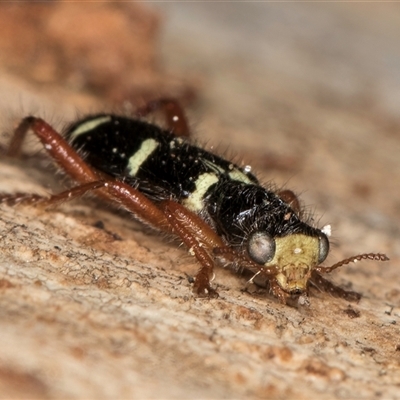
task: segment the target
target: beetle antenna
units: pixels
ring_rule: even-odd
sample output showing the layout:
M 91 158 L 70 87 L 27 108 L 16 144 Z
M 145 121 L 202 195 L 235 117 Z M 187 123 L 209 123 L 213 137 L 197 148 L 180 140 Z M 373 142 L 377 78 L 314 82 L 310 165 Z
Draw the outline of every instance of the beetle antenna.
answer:
M 316 271 L 320 273 L 329 273 L 338 268 L 344 265 L 346 265 L 350 263 L 355 263 L 362 260 L 387 261 L 389 260 L 389 256 L 388 258 L 385 254 L 379 253 L 364 253 L 366 254 L 361 254 L 347 258 L 341 261 L 336 263 L 329 267 L 319 266 L 315 268 Z

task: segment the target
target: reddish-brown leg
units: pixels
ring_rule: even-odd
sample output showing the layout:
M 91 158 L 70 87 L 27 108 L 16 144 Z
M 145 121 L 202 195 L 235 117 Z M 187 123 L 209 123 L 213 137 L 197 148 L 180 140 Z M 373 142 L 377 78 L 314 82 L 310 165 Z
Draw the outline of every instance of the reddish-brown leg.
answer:
M 195 293 L 201 296 L 214 297 L 218 296 L 217 292 L 210 286 L 210 280 L 213 275 L 214 261 L 210 254 L 215 247 L 224 245 L 220 237 L 202 220 L 196 215 L 189 211 L 181 205 L 172 201 L 166 201 L 161 204 L 161 208 L 172 228 L 174 233 L 178 235 L 183 242 L 190 250 L 200 263 L 202 267 L 197 273 L 194 286 Z
M 245 254 L 239 253 L 234 249 L 227 246 L 216 232 L 197 215 L 191 212 L 181 205 L 172 201 L 165 201 L 160 206 L 172 226 L 175 233 L 180 237 L 190 250 L 196 257 L 202 266 L 196 277 L 196 282 L 193 288 L 197 294 L 202 295 L 214 296 L 216 293 L 210 286 L 210 279 L 213 275 L 214 261 L 214 256 L 221 257 L 230 265 L 238 265 L 255 273 L 261 273 L 269 279 L 277 273 L 277 268 L 273 266 L 268 268 L 258 265 L 248 258 Z
M 23 119 L 15 130 L 11 140 L 8 148 L 5 152 L 5 154 L 12 157 L 16 157 L 20 156 L 21 149 L 27 133 L 31 128 L 31 124 L 33 120 L 33 117 L 27 117 Z
M 168 129 L 172 131 L 176 136 L 183 136 L 190 137 L 190 131 L 187 119 L 183 109 L 177 101 L 173 99 L 169 98 L 163 98 L 155 100 L 149 102 L 144 106 L 140 108 L 135 112 L 138 117 L 143 117 L 149 114 L 160 110 L 164 115 Z
M 335 297 L 337 297 L 353 302 L 358 302 L 362 296 L 358 293 L 353 291 L 347 291 L 343 289 L 324 278 L 317 272 L 313 270 L 309 283 L 321 291 L 325 291 Z
M 33 194 L 26 193 L 22 193 L 6 194 L 0 193 L 0 203 L 4 203 L 10 206 L 19 205 L 17 204 L 28 205 L 39 205 L 45 207 L 55 206 L 63 202 L 72 200 L 78 197 L 82 196 L 89 191 L 92 191 L 96 189 L 103 188 L 105 184 L 103 181 L 95 181 L 89 183 L 83 184 L 57 194 L 48 196 L 44 196 Z
M 233 248 L 225 245 L 221 247 L 217 247 L 213 248 L 213 252 L 215 256 L 224 258 L 228 265 L 229 264 L 233 263 L 237 268 L 238 273 L 242 269 L 246 269 L 262 277 L 269 279 L 274 276 L 278 273 L 278 269 L 276 266 L 272 266 L 266 267 L 262 265 L 256 263 L 249 258 L 245 253 L 239 253 Z
M 200 246 L 204 246 L 211 250 L 218 247 L 225 246 L 220 236 L 218 236 L 216 232 L 196 214 L 191 212 L 186 208 L 180 204 L 170 200 L 161 203 L 160 208 L 167 211 L 168 213 L 172 213 L 175 219 L 184 223 L 186 228 L 191 234 L 195 235 L 199 243 L 201 243 Z
M 287 304 L 289 299 L 290 295 L 283 290 L 278 283 L 276 279 L 271 279 L 270 282 L 270 290 L 274 297 L 278 298 L 279 301 L 283 304 Z
M 280 198 L 290 206 L 297 215 L 300 214 L 301 209 L 300 207 L 300 203 L 298 198 L 294 193 L 293 191 L 289 190 L 284 190 L 277 193 Z
M 44 120 L 30 116 L 23 119 L 15 131 L 10 144 L 8 155 L 13 156 L 19 155 L 23 141 L 28 131 L 32 130 L 42 143 L 44 147 L 49 154 L 59 165 L 63 169 L 75 180 L 81 183 L 86 183 L 99 180 L 99 176 L 86 164 L 74 149 L 70 147 L 66 140 L 47 123 Z
M 33 205 L 37 205 L 45 207 L 55 206 L 63 202 L 72 200 L 83 195 L 88 192 L 100 189 L 102 193 L 102 197 L 106 197 L 115 203 L 122 206 L 127 210 L 131 212 L 139 219 L 155 228 L 171 233 L 174 232 L 170 226 L 162 211 L 152 202 L 146 197 L 135 189 L 128 185 L 117 180 L 110 179 L 105 181 L 95 181 L 83 184 L 77 186 L 57 194 L 47 197 L 34 194 L 21 193 L 13 194 L 0 194 L 0 203 L 5 203 L 12 206 L 18 204 Z

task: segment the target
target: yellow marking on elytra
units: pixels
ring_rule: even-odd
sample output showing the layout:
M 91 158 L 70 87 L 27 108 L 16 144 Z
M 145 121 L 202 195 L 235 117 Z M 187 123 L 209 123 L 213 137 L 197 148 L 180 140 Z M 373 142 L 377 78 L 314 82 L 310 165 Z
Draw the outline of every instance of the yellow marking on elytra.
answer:
M 74 131 L 72 131 L 70 135 L 71 139 L 75 139 L 76 137 L 80 135 L 91 131 L 98 127 L 98 126 L 107 122 L 111 121 L 111 116 L 102 116 L 85 122 L 77 127 Z
M 134 155 L 129 158 L 128 165 L 127 167 L 130 175 L 135 176 L 141 166 L 154 151 L 158 147 L 159 143 L 153 139 L 148 139 L 143 141 L 138 151 Z
M 214 163 L 208 160 L 203 160 L 201 161 L 211 169 L 216 172 L 223 174 L 228 172 L 229 177 L 233 180 L 248 184 L 252 184 L 253 183 L 244 172 L 241 171 L 236 167 L 232 164 L 229 165 L 229 172 L 225 170 L 221 167 Z
M 230 172 L 229 173 L 230 178 L 233 180 L 248 184 L 252 184 L 253 183 L 246 174 L 239 170 L 239 169 L 236 168 Z
M 211 161 L 206 159 L 205 159 L 201 161 L 212 170 L 216 172 L 221 173 L 221 174 L 227 172 L 224 169 Z
M 301 234 L 293 234 L 283 237 L 279 237 L 275 238 L 276 249 L 274 257 L 271 261 L 265 264 L 266 267 L 274 265 L 278 267 L 280 271 L 276 276 L 276 280 L 281 288 L 288 293 L 298 291 L 302 292 L 306 290 L 308 281 L 310 277 L 313 268 L 318 265 L 319 247 L 319 241 L 318 237 L 314 237 Z
M 198 212 L 204 208 L 203 200 L 204 196 L 209 188 L 214 184 L 218 182 L 219 179 L 217 175 L 213 173 L 204 173 L 199 176 L 195 182 L 196 189 L 190 194 L 188 198 L 185 199 L 182 203 L 185 207 L 194 212 Z

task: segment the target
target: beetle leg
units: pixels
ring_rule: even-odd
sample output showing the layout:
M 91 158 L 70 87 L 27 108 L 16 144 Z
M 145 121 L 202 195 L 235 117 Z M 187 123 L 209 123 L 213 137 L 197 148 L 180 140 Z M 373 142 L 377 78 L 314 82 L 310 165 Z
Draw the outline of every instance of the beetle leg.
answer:
M 16 129 L 12 138 L 10 144 L 7 154 L 10 156 L 19 156 L 23 141 L 28 131 L 32 130 L 35 135 L 39 138 L 47 152 L 58 164 L 66 172 L 75 180 L 81 183 L 86 183 L 99 180 L 99 176 L 94 171 L 79 155 L 58 132 L 57 132 L 46 122 L 39 118 L 29 116 L 24 118 Z
M 26 205 L 39 205 L 44 207 L 55 206 L 63 202 L 72 200 L 83 195 L 89 191 L 104 187 L 104 181 L 96 181 L 80 185 L 67 190 L 60 193 L 48 196 L 43 196 L 35 194 L 26 193 L 22 193 L 6 194 L 0 193 L 0 203 L 4 203 L 10 206 L 21 204 Z
M 239 253 L 233 248 L 226 245 L 215 247 L 212 249 L 215 256 L 220 257 L 229 264 L 232 264 L 236 272 L 243 272 L 244 269 L 248 270 L 258 275 L 263 278 L 271 279 L 271 276 L 275 276 L 278 272 L 278 268 L 274 265 L 266 267 L 266 266 L 258 264 L 253 261 L 244 253 Z
M 289 299 L 290 295 L 283 290 L 278 283 L 276 279 L 271 279 L 269 282 L 270 292 L 271 290 L 272 295 L 276 297 L 282 304 L 287 304 L 287 303 Z
M 301 211 L 300 201 L 293 191 L 287 189 L 281 191 L 277 193 L 280 198 L 290 206 L 297 215 L 299 215 Z
M 177 100 L 170 98 L 161 98 L 149 102 L 145 105 L 137 110 L 135 114 L 139 117 L 145 116 L 153 112 L 160 110 L 164 115 L 168 129 L 172 132 L 177 136 L 183 136 L 190 137 L 190 132 L 189 125 L 184 111 Z
M 173 232 L 178 236 L 189 249 L 190 252 L 195 256 L 202 266 L 196 276 L 194 287 L 194 291 L 200 296 L 217 297 L 217 292 L 210 286 L 210 279 L 213 277 L 214 263 L 213 257 L 211 256 L 213 248 L 223 246 L 222 239 L 199 217 L 195 214 L 191 212 L 181 205 L 172 201 L 166 201 L 161 204 L 161 207 L 172 228 Z
M 315 287 L 321 291 L 329 292 L 332 296 L 342 298 L 348 301 L 357 302 L 360 300 L 361 296 L 358 292 L 350 291 L 345 290 L 326 279 L 321 276 L 317 271 L 313 271 L 311 277 L 309 281 L 310 284 Z

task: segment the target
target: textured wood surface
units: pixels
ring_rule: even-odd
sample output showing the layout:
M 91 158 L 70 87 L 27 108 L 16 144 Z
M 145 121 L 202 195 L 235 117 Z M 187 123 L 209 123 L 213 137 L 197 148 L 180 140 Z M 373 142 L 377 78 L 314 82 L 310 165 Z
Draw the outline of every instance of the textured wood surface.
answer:
M 195 399 L 238 398 L 330 399 L 337 398 L 398 398 L 400 379 L 400 291 L 399 284 L 400 250 L 399 242 L 400 120 L 397 106 L 400 102 L 399 10 L 389 5 L 221 4 L 169 4 L 159 8 L 165 22 L 161 45 L 165 67 L 175 74 L 198 76 L 202 84 L 197 105 L 188 111 L 197 140 L 253 167 L 263 181 L 295 190 L 315 217 L 316 225 L 332 224 L 334 244 L 327 265 L 359 252 L 381 251 L 392 257 L 389 263 L 366 262 L 342 268 L 328 278 L 364 295 L 357 305 L 313 291 L 310 307 L 299 310 L 280 304 L 262 290 L 246 286 L 245 280 L 219 269 L 214 282 L 221 296 L 216 301 L 194 298 L 186 274 L 193 275 L 198 267 L 185 249 L 145 229 L 126 215 L 87 197 L 49 211 L 26 207 L 0 207 L 0 398 L 191 398 Z M 73 92 L 62 86 L 41 89 L 4 70 L 0 76 L 1 104 L 1 132 L 9 131 L 14 121 L 30 112 L 43 116 L 58 126 L 80 113 L 104 108 L 104 100 Z M 0 158 L 0 191 L 41 193 L 66 187 L 70 183 L 41 158 L 15 160 Z M 26 149 L 35 152 L 35 140 L 30 140 Z

